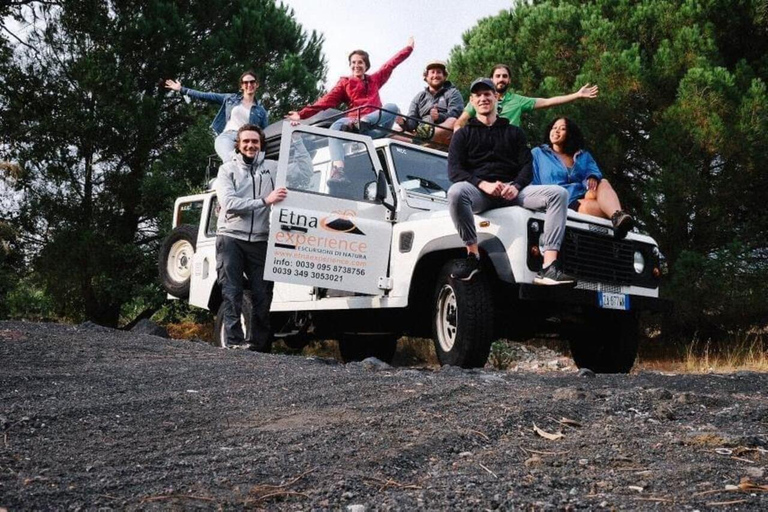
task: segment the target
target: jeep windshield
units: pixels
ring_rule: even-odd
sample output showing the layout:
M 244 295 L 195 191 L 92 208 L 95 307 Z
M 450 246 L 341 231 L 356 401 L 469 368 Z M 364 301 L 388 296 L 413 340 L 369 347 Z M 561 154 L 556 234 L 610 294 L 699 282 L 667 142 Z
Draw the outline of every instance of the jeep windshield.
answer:
M 447 171 L 447 156 L 393 144 L 391 148 L 392 158 L 400 186 L 409 191 L 443 198 L 447 197 L 447 191 L 451 185 Z

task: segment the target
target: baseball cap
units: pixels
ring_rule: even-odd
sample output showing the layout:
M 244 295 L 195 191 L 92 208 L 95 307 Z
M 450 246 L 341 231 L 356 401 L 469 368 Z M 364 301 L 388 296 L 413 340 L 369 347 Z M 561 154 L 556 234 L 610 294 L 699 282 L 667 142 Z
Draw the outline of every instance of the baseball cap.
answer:
M 495 87 L 491 79 L 487 78 L 480 77 L 473 81 L 470 87 L 470 93 L 474 93 L 478 90 L 484 88 L 490 89 L 490 90 L 494 91 Z
M 429 62 L 428 62 L 425 67 L 425 74 L 429 69 L 436 68 L 442 68 L 444 72 L 446 72 L 447 75 L 447 66 L 445 62 L 440 60 L 433 60 Z

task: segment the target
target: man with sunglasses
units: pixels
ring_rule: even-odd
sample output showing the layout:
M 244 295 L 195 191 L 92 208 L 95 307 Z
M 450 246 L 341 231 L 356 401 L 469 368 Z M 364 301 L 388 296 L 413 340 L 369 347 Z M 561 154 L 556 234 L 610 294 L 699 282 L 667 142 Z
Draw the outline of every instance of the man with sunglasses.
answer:
M 180 81 L 170 79 L 165 81 L 165 87 L 178 92 L 187 97 L 220 104 L 221 108 L 211 124 L 211 128 L 216 136 L 215 143 L 215 150 L 220 159 L 225 163 L 233 158 L 236 142 L 237 132 L 240 127 L 246 124 L 255 125 L 263 129 L 268 125 L 268 113 L 255 97 L 259 84 L 258 77 L 254 71 L 248 70 L 241 75 L 239 80 L 240 92 L 236 93 L 219 93 L 203 92 L 181 86 Z

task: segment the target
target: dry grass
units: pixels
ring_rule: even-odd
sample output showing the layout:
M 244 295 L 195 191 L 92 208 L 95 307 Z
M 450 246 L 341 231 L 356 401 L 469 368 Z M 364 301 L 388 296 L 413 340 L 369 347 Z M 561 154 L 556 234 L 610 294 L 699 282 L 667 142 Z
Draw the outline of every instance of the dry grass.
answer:
M 726 373 L 736 371 L 747 371 L 768 372 L 768 333 L 764 330 L 752 330 L 752 331 L 731 333 L 727 339 L 715 343 L 710 340 L 705 342 L 695 339 L 681 348 L 681 345 L 663 347 L 650 341 L 641 348 L 636 369 L 682 373 Z
M 297 354 L 297 353 L 305 357 L 334 358 L 341 361 L 341 356 L 339 350 L 337 340 L 316 340 L 311 342 L 300 351 L 285 348 L 287 349 L 281 353 Z M 282 341 L 277 341 L 274 347 L 282 346 L 286 347 Z
M 678 373 L 724 373 L 736 371 L 747 371 L 768 372 L 768 329 L 732 333 L 727 339 L 716 343 L 709 340 L 705 342 L 695 339 L 689 343 L 673 343 L 661 341 L 656 337 L 642 341 L 635 371 L 658 371 Z M 399 340 L 397 353 L 393 362 L 396 366 L 423 366 L 435 368 L 439 366 L 432 339 L 404 337 Z M 282 342 L 277 342 L 274 348 L 276 352 L 298 354 L 306 357 L 311 356 L 341 359 L 336 340 L 323 340 L 312 342 L 299 352 L 286 348 Z M 166 325 L 171 337 L 177 339 L 199 338 L 210 342 L 212 338 L 212 325 L 189 322 Z M 544 347 L 567 354 L 567 343 L 553 337 L 528 340 L 526 344 L 533 346 Z
M 171 324 L 167 324 L 166 327 L 170 337 L 174 339 L 188 339 L 197 338 L 209 342 L 211 342 L 213 338 L 213 327 L 212 323 L 208 323 L 180 322 L 182 323 Z
M 439 362 L 434 347 L 434 343 L 432 339 L 407 337 L 403 337 L 399 339 L 397 351 L 393 363 L 398 366 L 420 366 L 439 367 Z

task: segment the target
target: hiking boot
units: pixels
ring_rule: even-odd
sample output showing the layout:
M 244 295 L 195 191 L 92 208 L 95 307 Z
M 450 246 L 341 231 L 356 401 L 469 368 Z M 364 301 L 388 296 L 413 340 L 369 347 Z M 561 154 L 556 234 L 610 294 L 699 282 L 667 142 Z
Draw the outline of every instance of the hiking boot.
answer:
M 466 259 L 457 263 L 454 268 L 451 274 L 451 278 L 452 278 L 464 281 L 468 281 L 481 270 L 479 257 L 469 253 Z
M 559 261 L 556 260 L 547 267 L 540 270 L 534 279 L 534 284 L 538 285 L 555 286 L 568 286 L 572 287 L 576 285 L 576 279 L 565 273 L 561 270 Z
M 634 226 L 634 220 L 632 216 L 618 209 L 611 217 L 611 221 L 614 229 L 614 235 L 616 238 L 623 239 Z

